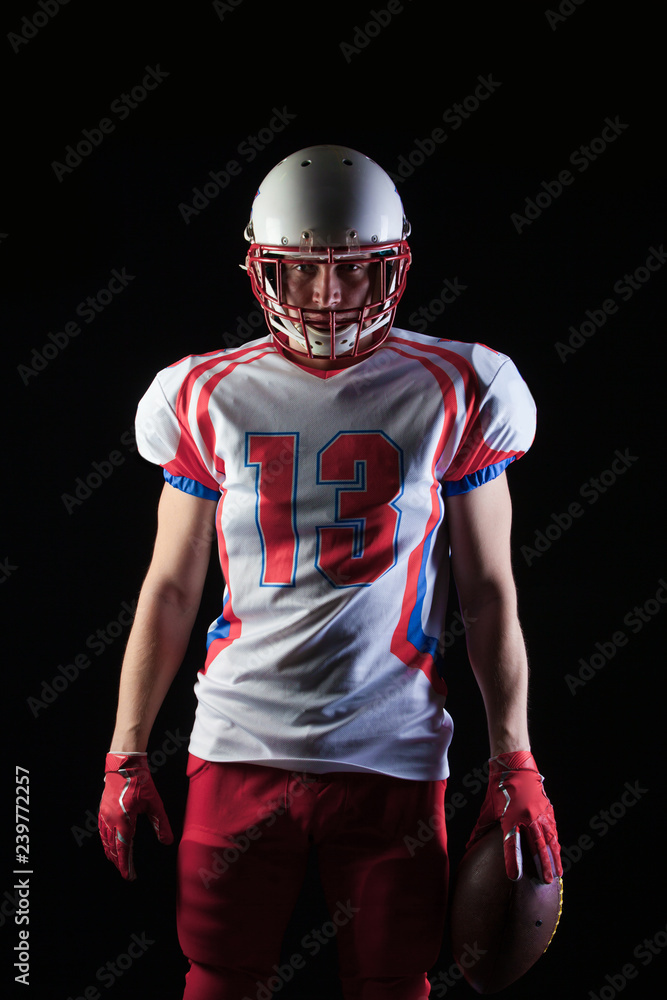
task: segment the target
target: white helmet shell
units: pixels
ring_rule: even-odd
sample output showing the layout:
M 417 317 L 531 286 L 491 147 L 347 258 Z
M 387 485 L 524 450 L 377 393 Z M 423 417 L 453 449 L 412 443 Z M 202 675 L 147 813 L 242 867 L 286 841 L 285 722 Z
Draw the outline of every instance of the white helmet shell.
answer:
M 253 242 L 266 245 L 298 247 L 312 237 L 312 246 L 346 247 L 355 242 L 365 246 L 400 241 L 409 236 L 410 228 L 405 217 L 401 200 L 394 183 L 386 172 L 368 156 L 346 147 L 331 145 L 320 145 L 303 149 L 286 157 L 272 169 L 261 184 L 253 203 L 249 231 Z

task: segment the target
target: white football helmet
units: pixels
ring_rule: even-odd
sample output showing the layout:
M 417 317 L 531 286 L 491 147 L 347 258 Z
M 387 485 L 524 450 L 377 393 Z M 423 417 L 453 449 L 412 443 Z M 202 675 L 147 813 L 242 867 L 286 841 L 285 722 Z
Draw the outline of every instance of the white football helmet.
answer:
M 263 180 L 255 197 L 245 237 L 251 244 L 245 261 L 253 292 L 262 306 L 270 331 L 279 344 L 310 357 L 334 357 L 365 354 L 376 349 L 388 336 L 400 298 L 404 292 L 411 255 L 406 239 L 411 230 L 392 178 L 370 158 L 354 150 L 336 145 L 317 145 L 300 150 L 283 159 Z M 286 303 L 283 276 L 286 263 L 329 265 L 373 261 L 371 287 L 365 304 L 356 309 L 307 309 Z

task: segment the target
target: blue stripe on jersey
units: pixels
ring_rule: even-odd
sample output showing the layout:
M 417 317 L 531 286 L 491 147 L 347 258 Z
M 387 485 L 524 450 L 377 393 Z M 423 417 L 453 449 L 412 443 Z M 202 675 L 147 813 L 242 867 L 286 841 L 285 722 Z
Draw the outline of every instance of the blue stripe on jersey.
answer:
M 214 500 L 219 500 L 220 496 L 219 492 L 203 485 L 197 481 L 183 476 L 175 476 L 163 470 L 165 479 L 169 484 L 185 493 L 202 498 Z
M 219 617 L 211 624 L 207 632 L 206 645 L 207 650 L 215 640 L 228 638 L 231 626 L 229 621 L 224 618 L 224 609 L 229 599 L 229 591 L 226 591 L 223 601 L 223 611 Z
M 469 492 L 502 474 L 509 464 L 514 460 L 515 456 L 511 457 L 496 464 L 490 465 L 486 467 L 468 475 L 457 481 L 444 482 L 445 492 L 445 496 L 451 496 L 458 495 Z
M 439 638 L 428 635 L 424 632 L 422 626 L 422 612 L 424 600 L 428 592 L 428 587 L 426 577 L 426 567 L 428 560 L 434 532 L 441 522 L 439 520 L 429 534 L 425 542 L 418 578 L 416 600 L 410 615 L 407 632 L 407 638 L 418 651 L 436 657 Z

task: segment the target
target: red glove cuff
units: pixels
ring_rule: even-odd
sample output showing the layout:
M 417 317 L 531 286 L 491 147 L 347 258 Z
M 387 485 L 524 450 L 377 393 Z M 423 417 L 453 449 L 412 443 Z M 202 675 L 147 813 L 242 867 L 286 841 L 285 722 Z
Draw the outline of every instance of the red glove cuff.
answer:
M 105 765 L 105 773 L 117 772 L 128 766 L 135 767 L 141 767 L 143 764 L 147 766 L 147 752 L 116 752 L 110 751 L 106 754 Z
M 490 771 L 499 768 L 506 770 L 511 770 L 522 769 L 527 765 L 537 771 L 537 766 L 530 750 L 520 750 L 502 753 L 490 759 Z

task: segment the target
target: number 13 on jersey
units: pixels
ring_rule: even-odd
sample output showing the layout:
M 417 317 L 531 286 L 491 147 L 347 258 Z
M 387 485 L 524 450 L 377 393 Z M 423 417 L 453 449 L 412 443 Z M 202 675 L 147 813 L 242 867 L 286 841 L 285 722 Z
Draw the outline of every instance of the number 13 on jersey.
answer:
M 396 505 L 403 492 L 403 451 L 382 431 L 339 432 L 318 452 L 311 468 L 299 469 L 299 433 L 246 433 L 245 466 L 255 466 L 256 509 L 255 518 L 262 549 L 262 569 L 260 586 L 295 587 L 299 538 L 299 517 L 297 503 L 297 476 L 312 476 L 318 489 L 329 491 L 334 513 L 332 522 L 315 525 L 317 540 L 315 568 L 336 588 L 369 585 L 390 569 L 396 562 L 396 542 L 401 513 Z

